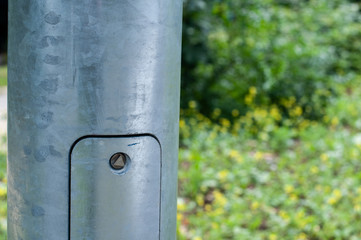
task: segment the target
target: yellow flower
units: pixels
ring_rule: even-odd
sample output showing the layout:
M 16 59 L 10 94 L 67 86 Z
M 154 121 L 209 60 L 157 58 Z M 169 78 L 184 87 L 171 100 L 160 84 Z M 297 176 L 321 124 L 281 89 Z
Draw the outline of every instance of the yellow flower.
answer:
M 244 160 L 242 156 L 241 155 L 237 157 L 236 160 L 238 163 L 242 163 Z
M 340 120 L 336 117 L 333 117 L 331 121 L 331 125 L 334 126 L 338 125 L 339 121 Z
M 227 199 L 222 193 L 218 191 L 214 191 L 213 193 L 214 199 L 215 204 L 217 204 L 221 206 L 222 207 L 223 207 L 227 204 L 228 200 Z
M 225 118 L 221 118 L 220 121 L 222 126 L 228 128 L 229 128 L 231 124 L 229 120 Z
M 239 110 L 235 109 L 233 109 L 232 112 L 232 116 L 235 117 L 239 116 Z
M 212 209 L 212 208 L 210 204 L 206 204 L 205 207 L 206 212 L 210 212 Z
M 311 167 L 311 171 L 313 174 L 317 174 L 319 171 L 319 170 L 317 166 L 313 166 Z
M 211 223 L 212 228 L 217 229 L 219 229 L 219 224 L 214 222 Z
M 330 205 L 334 205 L 336 203 L 340 200 L 342 196 L 342 192 L 338 189 L 334 189 L 336 190 L 333 190 L 332 195 L 328 200 L 328 202 Z
M 263 157 L 263 153 L 258 151 L 258 152 L 255 153 L 254 157 L 257 161 L 262 159 Z
M 177 220 L 179 221 L 183 219 L 183 215 L 181 213 L 177 213 Z
M 266 118 L 268 113 L 265 109 L 259 108 L 257 108 L 254 112 L 254 116 L 258 119 L 262 119 Z
M 300 116 L 301 116 L 303 112 L 302 108 L 300 106 L 296 106 L 291 112 L 292 117 L 293 116 L 297 116 L 295 117 Z
M 293 96 L 292 95 L 289 99 L 290 104 L 292 105 L 296 102 L 296 98 Z
M 332 197 L 328 199 L 328 204 L 333 205 L 337 202 L 337 199 L 334 197 Z
M 198 194 L 196 197 L 196 201 L 199 206 L 203 206 L 204 204 L 204 199 L 202 195 Z
M 296 98 L 292 96 L 293 97 L 291 97 L 288 99 L 281 99 L 281 104 L 285 106 L 287 108 L 291 108 L 296 101 Z
M 234 159 L 239 163 L 242 163 L 243 162 L 243 158 L 237 150 L 234 150 L 232 149 L 229 154 L 230 157 Z
M 192 239 L 194 240 L 202 240 L 202 238 L 198 236 L 197 236 Z
M 327 162 L 329 158 L 327 154 L 325 153 L 323 153 L 323 155 L 322 153 L 320 157 L 323 162 Z
M 288 194 L 292 193 L 294 191 L 294 187 L 292 185 L 289 184 L 285 185 L 284 190 L 287 194 Z
M 177 209 L 180 211 L 185 211 L 186 209 L 186 205 L 183 199 L 179 198 L 177 201 Z
M 299 127 L 301 130 L 306 128 L 310 125 L 310 121 L 308 120 L 302 120 L 299 125 Z
M 179 122 L 180 129 L 181 128 L 182 128 L 186 125 L 184 120 L 182 118 Z
M 197 107 L 197 103 L 193 100 L 191 100 L 190 102 L 189 100 L 188 106 L 189 104 L 189 108 L 193 109 Z
M 240 155 L 238 151 L 233 149 L 232 149 L 229 154 L 230 157 L 235 158 L 239 156 Z
M 0 197 L 6 197 L 7 193 L 7 191 L 6 187 L 1 185 L 0 188 Z
M 260 204 L 259 202 L 255 201 L 256 202 L 252 202 L 251 207 L 252 210 L 255 210 L 259 208 Z
M 196 115 L 197 120 L 201 121 L 205 120 L 205 118 L 202 114 L 198 113 Z
M 246 95 L 244 100 L 247 105 L 251 105 L 253 101 L 253 96 L 251 95 Z
M 303 210 L 301 210 L 297 212 L 296 217 L 297 218 L 302 218 L 306 215 L 305 214 Z
M 307 235 L 304 233 L 302 233 L 298 235 L 296 239 L 297 240 L 307 240 Z
M 229 175 L 229 171 L 227 170 L 223 170 L 219 172 L 218 175 L 218 176 L 221 181 L 225 181 L 228 175 Z
M 342 192 L 338 189 L 333 190 L 333 193 L 332 193 L 335 197 L 339 199 L 340 198 L 342 197 Z
M 277 240 L 277 235 L 273 233 L 269 235 L 269 240 Z
M 298 200 L 298 196 L 296 194 L 292 194 L 291 193 L 290 198 L 292 201 L 297 201 Z
M 272 107 L 270 111 L 270 116 L 277 121 L 281 120 L 282 117 L 277 107 Z
M 209 214 L 212 216 L 219 216 L 224 214 L 224 209 L 219 207 L 217 208 L 211 213 Z
M 251 95 L 253 96 L 257 94 L 257 88 L 253 86 L 252 85 L 249 89 L 250 96 Z
M 290 218 L 287 212 L 286 212 L 282 210 L 279 212 L 279 215 L 283 220 L 288 221 Z

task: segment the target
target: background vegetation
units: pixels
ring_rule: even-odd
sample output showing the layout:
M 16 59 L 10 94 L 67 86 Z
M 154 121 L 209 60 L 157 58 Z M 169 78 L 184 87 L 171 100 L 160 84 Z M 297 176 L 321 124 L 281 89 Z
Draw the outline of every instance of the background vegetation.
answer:
M 361 53 L 360 5 L 358 1 L 334 0 L 301 1 L 283 0 L 236 0 L 218 1 L 186 0 L 185 4 L 183 42 L 181 133 L 178 212 L 178 238 L 182 240 L 227 239 L 273 240 L 282 239 L 314 240 L 319 239 L 361 239 L 361 119 L 359 103 L 361 99 Z
M 333 100 L 331 105 L 325 109 L 326 114 L 321 121 L 311 121 L 300 116 L 283 120 L 284 124 L 279 124 L 282 120 L 276 107 L 262 108 L 257 107 L 248 111 L 246 115 L 232 118 L 233 124 L 228 119 L 222 118 L 218 124 L 198 113 L 196 104 L 192 103 L 190 108 L 183 110 L 189 117 L 180 120 L 181 139 L 178 210 L 178 239 L 241 239 L 258 240 L 295 239 L 299 240 L 332 239 L 361 239 L 361 133 L 361 124 L 359 103 L 361 99 L 360 79 L 348 85 L 337 86 L 339 97 Z M 289 111 L 293 111 L 294 103 L 289 105 Z M 349 88 L 355 89 L 349 94 Z
M 8 85 L 7 84 L 7 67 L 5 66 L 0 66 L 0 87 Z
M 184 0 L 184 9 L 181 116 L 180 129 L 178 220 L 178 240 L 208 240 L 231 239 L 268 240 L 286 239 L 299 240 L 352 240 L 361 239 L 361 109 L 358 105 L 361 101 L 361 18 L 360 1 L 329 0 Z M 6 237 L 6 143 L 5 136 L 0 139 L 0 238 Z M 0 67 L 0 86 L 6 86 L 6 67 Z
M 186 0 L 185 5 L 185 15 L 183 37 L 182 107 L 186 107 L 189 101 L 194 100 L 199 103 L 199 111 L 209 117 L 214 108 L 221 108 L 222 116 L 230 117 L 233 110 L 237 109 L 242 114 L 248 111 L 251 102 L 261 106 L 277 105 L 285 116 L 289 116 L 283 103 L 288 99 L 294 98 L 297 105 L 302 108 L 304 116 L 310 119 L 319 119 L 325 112 L 325 107 L 330 101 L 330 96 L 335 95 L 335 83 L 344 83 L 353 79 L 359 72 L 361 65 L 361 56 L 358 52 L 361 46 L 361 39 L 359 6 L 344 0 L 293 1 L 289 0 L 236 0 L 218 1 Z M 256 87 L 258 94 L 253 98 L 248 91 L 250 86 Z

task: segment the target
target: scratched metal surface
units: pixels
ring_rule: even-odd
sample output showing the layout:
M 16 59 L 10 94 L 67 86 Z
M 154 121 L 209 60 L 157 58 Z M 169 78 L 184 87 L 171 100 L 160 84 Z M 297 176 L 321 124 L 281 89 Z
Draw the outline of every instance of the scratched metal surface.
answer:
M 162 149 L 160 239 L 175 239 L 176 229 L 176 192 L 178 132 L 179 90 L 181 35 L 181 15 L 182 1 L 166 0 L 151 1 L 143 0 L 128 1 L 124 0 L 66 0 L 62 1 L 40 0 L 35 1 L 19 0 L 11 0 L 9 2 L 8 125 L 8 240 L 47 240 L 68 239 L 69 179 L 69 152 L 72 144 L 80 137 L 87 135 L 123 135 L 145 133 L 153 134 L 159 139 Z

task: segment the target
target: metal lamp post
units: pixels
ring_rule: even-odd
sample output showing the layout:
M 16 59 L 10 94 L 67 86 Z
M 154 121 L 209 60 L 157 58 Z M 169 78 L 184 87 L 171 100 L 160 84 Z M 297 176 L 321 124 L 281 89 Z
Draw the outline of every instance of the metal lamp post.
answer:
M 109 240 L 119 239 L 130 240 L 176 239 L 176 225 L 177 164 L 181 30 L 181 17 L 182 1 L 166 0 L 151 1 L 143 0 L 69 0 L 61 1 L 39 0 L 35 1 L 21 0 L 10 0 L 9 5 L 8 126 L 8 240 L 34 240 L 80 239 Z

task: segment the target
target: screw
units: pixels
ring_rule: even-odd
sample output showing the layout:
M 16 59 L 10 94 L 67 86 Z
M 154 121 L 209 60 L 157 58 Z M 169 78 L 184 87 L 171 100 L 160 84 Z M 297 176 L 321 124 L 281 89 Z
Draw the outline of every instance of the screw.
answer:
M 115 153 L 110 159 L 110 166 L 115 170 L 122 170 L 125 166 L 127 162 L 127 158 L 125 154 L 123 153 Z

